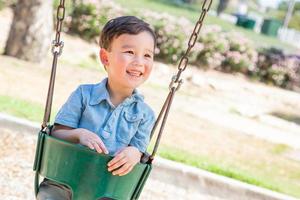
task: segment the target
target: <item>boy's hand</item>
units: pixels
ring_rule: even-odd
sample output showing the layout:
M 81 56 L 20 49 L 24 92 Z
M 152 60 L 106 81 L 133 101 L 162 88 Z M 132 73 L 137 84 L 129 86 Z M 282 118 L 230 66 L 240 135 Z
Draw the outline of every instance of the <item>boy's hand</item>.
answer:
M 113 175 L 117 175 L 121 176 L 125 175 L 131 171 L 136 164 L 140 161 L 142 153 L 135 147 L 131 146 L 125 148 L 116 155 L 108 164 L 108 171 L 112 172 Z
M 75 130 L 78 131 L 78 137 L 79 143 L 88 147 L 93 150 L 95 149 L 98 153 L 101 153 L 108 154 L 108 151 L 99 136 L 92 132 L 86 129 L 80 128 Z

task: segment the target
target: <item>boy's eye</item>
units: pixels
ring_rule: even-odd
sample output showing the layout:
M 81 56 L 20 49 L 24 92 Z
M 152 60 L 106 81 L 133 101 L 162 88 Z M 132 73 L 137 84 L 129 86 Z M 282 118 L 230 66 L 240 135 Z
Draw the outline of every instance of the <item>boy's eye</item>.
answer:
M 149 54 L 145 54 L 145 57 L 150 58 L 151 58 L 153 57 Z
M 134 54 L 134 52 L 130 50 L 126 51 L 125 52 L 125 53 Z

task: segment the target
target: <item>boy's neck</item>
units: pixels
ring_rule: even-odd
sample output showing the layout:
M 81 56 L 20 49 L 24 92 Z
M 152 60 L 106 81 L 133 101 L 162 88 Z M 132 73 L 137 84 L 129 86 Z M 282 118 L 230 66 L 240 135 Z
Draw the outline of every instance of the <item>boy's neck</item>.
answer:
M 111 102 L 113 105 L 117 107 L 120 103 L 121 103 L 128 97 L 132 95 L 133 91 L 134 90 L 128 89 L 129 90 L 124 90 L 124 88 L 118 88 L 111 86 L 112 85 L 108 83 L 107 85 L 107 89 L 109 93 Z

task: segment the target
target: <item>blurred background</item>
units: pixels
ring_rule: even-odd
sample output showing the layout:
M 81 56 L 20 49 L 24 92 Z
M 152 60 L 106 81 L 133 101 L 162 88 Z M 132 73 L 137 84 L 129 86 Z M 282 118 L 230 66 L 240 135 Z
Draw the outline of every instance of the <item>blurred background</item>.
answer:
M 159 156 L 277 192 L 300 198 L 300 5 L 300 0 L 214 0 L 205 20 L 197 41 L 189 56 L 189 66 L 183 74 L 184 84 L 176 95 L 165 132 L 159 150 Z M 98 82 L 107 75 L 98 58 L 98 39 L 102 28 L 109 19 L 122 15 L 135 15 L 143 19 L 153 27 L 157 36 L 156 60 L 151 79 L 139 89 L 144 93 L 146 100 L 154 109 L 158 113 L 168 92 L 168 85 L 172 76 L 176 72 L 179 59 L 185 52 L 189 38 L 200 15 L 204 0 L 73 0 L 66 2 L 66 13 L 62 29 L 62 39 L 65 45 L 59 61 L 53 107 L 52 120 L 58 110 L 78 84 Z M 59 1 L 27 0 L 0 0 L 0 112 L 41 124 L 51 67 L 51 43 L 54 38 L 57 8 Z M 34 156 L 34 145 L 26 145 L 19 138 L 32 144 L 36 141 L 34 136 L 20 133 L 1 127 L 0 144 L 5 147 L 0 150 L 1 166 L 0 186 L 3 198 L 22 196 L 31 188 L 31 171 L 28 172 Z M 7 178 L 11 181 L 23 179 L 23 188 L 12 194 L 11 189 L 14 184 L 7 184 Z M 16 163 L 15 156 L 22 160 Z M 14 165 L 14 169 L 5 166 Z

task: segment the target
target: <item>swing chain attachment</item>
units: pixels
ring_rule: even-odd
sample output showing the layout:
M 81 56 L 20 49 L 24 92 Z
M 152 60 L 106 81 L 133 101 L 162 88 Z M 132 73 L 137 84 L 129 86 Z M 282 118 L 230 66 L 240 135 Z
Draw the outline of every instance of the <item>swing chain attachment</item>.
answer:
M 63 41 L 60 41 L 60 34 L 62 29 L 63 23 L 63 21 L 65 17 L 65 0 L 60 0 L 60 3 L 57 9 L 57 13 L 56 17 L 57 21 L 56 28 L 56 33 L 55 40 L 53 40 L 52 45 L 52 52 L 53 56 L 55 53 L 58 57 L 59 56 L 63 53 L 62 52 L 64 44 Z
M 186 68 L 188 64 L 189 58 L 188 60 L 188 55 L 196 43 L 200 30 L 203 24 L 203 21 L 212 4 L 212 0 L 204 0 L 202 7 L 202 11 L 200 16 L 197 22 L 189 39 L 188 43 L 188 47 L 186 51 L 183 56 L 182 56 L 178 65 L 178 71 L 176 76 L 175 74 L 176 79 L 177 80 L 173 81 L 173 77 L 170 85 L 173 85 L 174 83 L 178 83 L 178 87 L 175 89 L 177 90 L 179 89 L 179 85 L 181 85 L 182 81 L 182 79 L 180 79 L 181 74 Z
M 59 56 L 63 53 L 62 52 L 64 45 L 63 41 L 60 41 L 57 45 L 57 43 L 54 39 L 52 43 L 52 47 L 51 51 L 53 55 L 56 53 L 58 57 Z
M 180 87 L 183 82 L 183 79 L 178 80 L 180 81 L 176 81 L 177 79 L 177 75 L 174 75 L 171 80 L 170 85 L 169 83 L 169 88 L 171 91 L 174 87 L 176 92 L 178 90 L 179 90 Z M 177 86 L 176 87 L 173 85 L 177 84 Z

